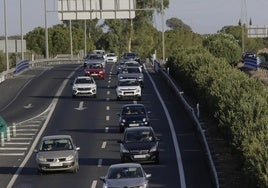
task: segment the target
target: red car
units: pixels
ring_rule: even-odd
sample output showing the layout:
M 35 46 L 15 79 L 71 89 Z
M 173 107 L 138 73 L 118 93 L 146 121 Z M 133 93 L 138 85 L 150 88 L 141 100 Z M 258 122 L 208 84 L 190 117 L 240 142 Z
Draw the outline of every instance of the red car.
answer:
M 89 63 L 85 69 L 85 74 L 86 76 L 90 76 L 96 78 L 104 79 L 105 77 L 105 69 L 101 63 Z

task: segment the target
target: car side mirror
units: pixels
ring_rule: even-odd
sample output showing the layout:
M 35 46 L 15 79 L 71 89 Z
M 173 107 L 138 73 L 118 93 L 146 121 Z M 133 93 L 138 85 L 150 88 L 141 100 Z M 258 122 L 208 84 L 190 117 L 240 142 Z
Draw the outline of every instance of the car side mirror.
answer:
M 105 177 L 103 176 L 101 176 L 100 179 L 102 181 L 105 183 Z
M 75 149 L 76 151 L 80 150 L 80 147 L 76 147 Z
M 146 179 L 151 178 L 152 175 L 151 174 L 147 174 L 145 175 Z

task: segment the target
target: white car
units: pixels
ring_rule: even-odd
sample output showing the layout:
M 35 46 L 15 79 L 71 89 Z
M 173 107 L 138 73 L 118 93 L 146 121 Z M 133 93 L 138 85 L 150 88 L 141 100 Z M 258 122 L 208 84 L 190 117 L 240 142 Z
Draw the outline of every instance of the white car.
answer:
M 106 56 L 106 62 L 108 63 L 112 62 L 110 63 L 117 63 L 118 59 L 118 56 L 114 53 L 108 53 Z
M 72 85 L 72 95 L 73 97 L 80 96 L 91 96 L 96 97 L 97 91 L 97 86 L 95 81 L 93 77 L 85 76 L 77 76 L 75 80 Z
M 117 100 L 120 100 L 126 98 L 136 99 L 141 100 L 141 90 L 142 90 L 139 82 L 135 79 L 125 79 L 123 80 L 119 80 L 116 88 L 116 92 Z

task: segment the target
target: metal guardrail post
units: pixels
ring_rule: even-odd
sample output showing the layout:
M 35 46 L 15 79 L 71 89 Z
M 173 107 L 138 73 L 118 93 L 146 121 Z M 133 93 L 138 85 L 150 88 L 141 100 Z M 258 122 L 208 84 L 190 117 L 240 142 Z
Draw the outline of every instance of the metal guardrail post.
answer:
M 4 132 L 1 132 L 1 146 L 3 147 L 5 144 Z
M 10 141 L 11 134 L 10 131 L 10 127 L 7 127 L 7 141 Z
M 13 137 L 16 137 L 16 124 L 14 122 L 12 128 L 12 132 L 13 134 L 12 133 Z

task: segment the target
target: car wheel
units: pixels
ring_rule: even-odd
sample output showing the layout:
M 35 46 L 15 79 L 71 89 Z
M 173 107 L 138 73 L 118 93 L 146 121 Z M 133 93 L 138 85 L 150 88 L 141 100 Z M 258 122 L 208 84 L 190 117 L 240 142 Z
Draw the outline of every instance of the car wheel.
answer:
M 142 100 L 141 97 L 138 97 L 138 100 L 141 101 Z
M 98 96 L 95 94 L 92 96 L 95 98 Z
M 37 172 L 38 175 L 43 175 L 45 173 L 40 169 L 38 169 Z
M 155 164 L 159 164 L 159 156 L 157 156 L 155 160 Z
M 120 101 L 120 97 L 117 97 L 117 101 Z
M 80 164 L 76 163 L 72 171 L 73 173 L 77 173 L 79 169 L 79 165 Z
M 125 163 L 126 162 L 126 158 L 125 157 L 121 157 L 121 163 Z
M 73 94 L 72 97 L 73 98 L 75 98 L 77 96 Z

